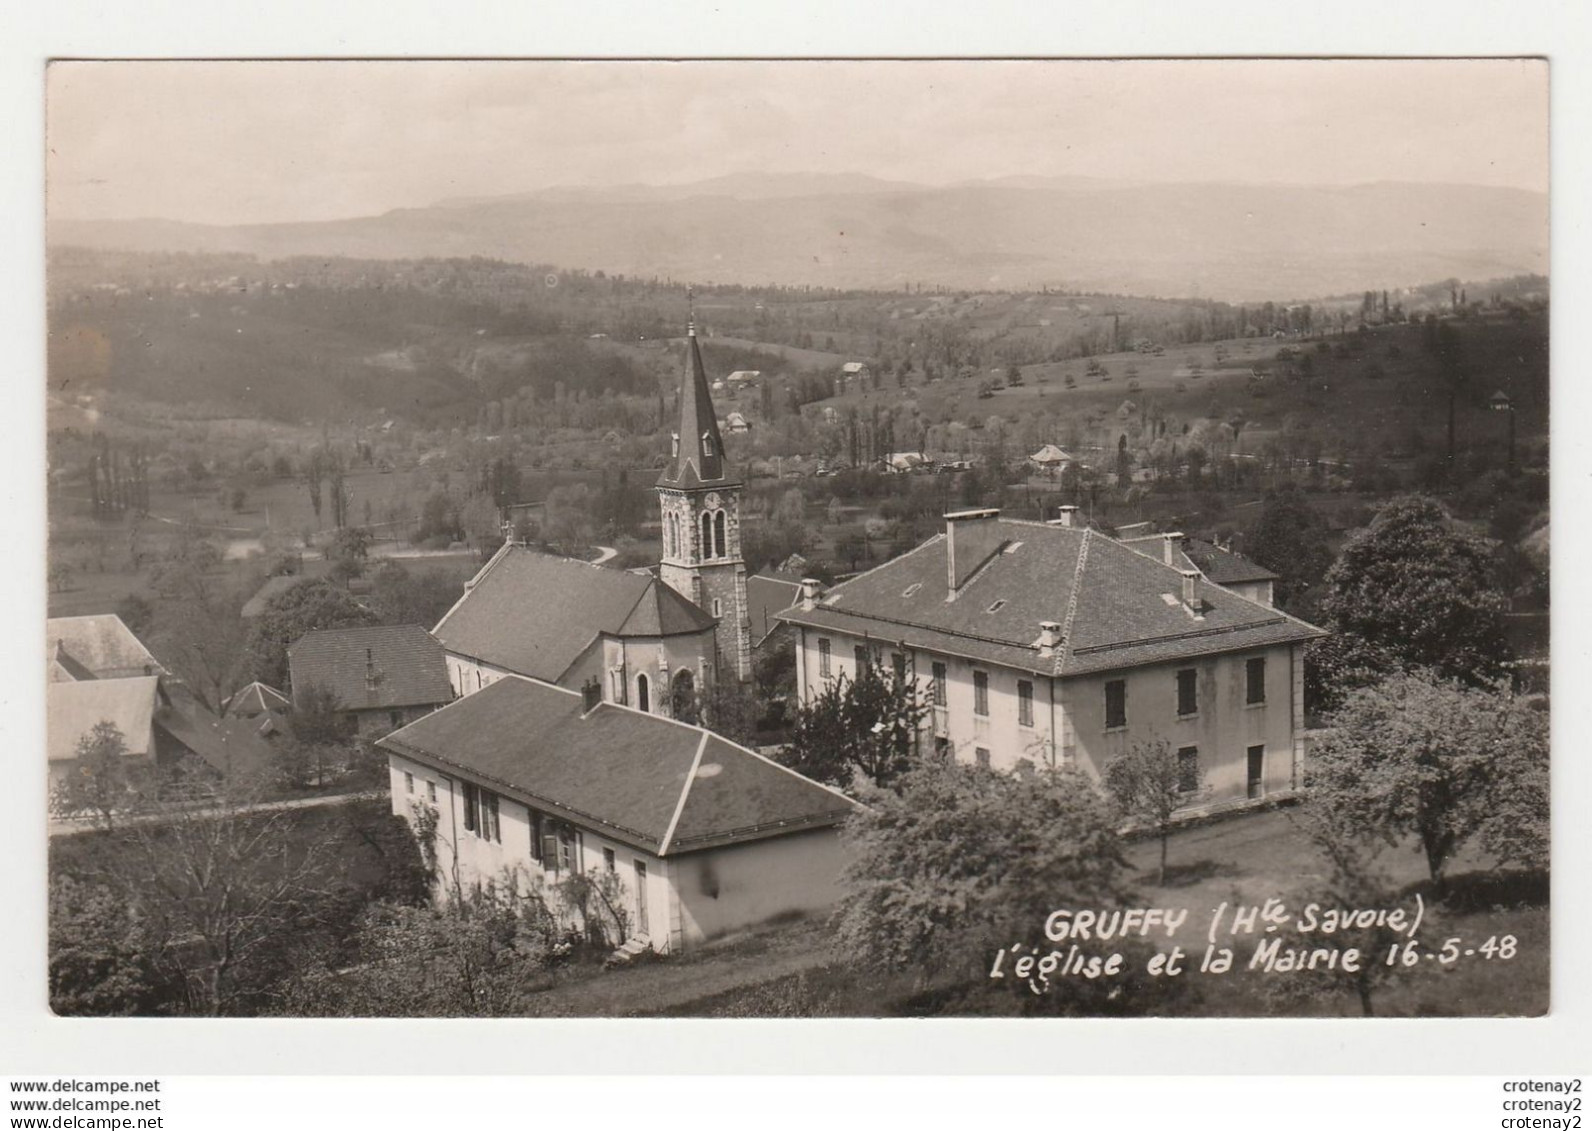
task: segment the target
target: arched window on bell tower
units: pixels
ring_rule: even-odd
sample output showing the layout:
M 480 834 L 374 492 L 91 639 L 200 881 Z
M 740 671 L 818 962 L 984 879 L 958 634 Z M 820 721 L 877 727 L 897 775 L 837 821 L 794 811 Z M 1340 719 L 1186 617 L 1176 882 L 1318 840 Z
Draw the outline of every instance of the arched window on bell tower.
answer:
M 713 518 L 711 513 L 704 511 L 701 515 L 701 544 L 700 557 L 704 558 L 714 557 Z
M 718 510 L 714 517 L 714 544 L 716 557 L 723 558 L 727 556 L 726 526 L 726 518 L 724 510 Z

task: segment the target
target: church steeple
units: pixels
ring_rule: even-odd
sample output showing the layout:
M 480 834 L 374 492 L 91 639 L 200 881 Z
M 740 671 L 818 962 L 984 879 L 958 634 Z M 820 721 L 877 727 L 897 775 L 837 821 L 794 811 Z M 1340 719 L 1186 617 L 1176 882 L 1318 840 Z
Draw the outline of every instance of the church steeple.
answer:
M 729 484 L 735 480 L 726 460 L 699 345 L 693 316 L 688 324 L 685 365 L 682 371 L 679 395 L 680 418 L 678 431 L 673 440 L 671 461 L 660 476 L 659 484 L 676 487 Z
M 751 678 L 750 623 L 746 590 L 746 565 L 742 557 L 740 534 L 741 485 L 725 456 L 697 336 L 693 311 L 687 330 L 685 366 L 681 374 L 679 431 L 673 437 L 671 457 L 657 483 L 661 516 L 663 552 L 659 568 L 659 579 L 717 619 L 716 645 L 719 671 L 725 678 Z

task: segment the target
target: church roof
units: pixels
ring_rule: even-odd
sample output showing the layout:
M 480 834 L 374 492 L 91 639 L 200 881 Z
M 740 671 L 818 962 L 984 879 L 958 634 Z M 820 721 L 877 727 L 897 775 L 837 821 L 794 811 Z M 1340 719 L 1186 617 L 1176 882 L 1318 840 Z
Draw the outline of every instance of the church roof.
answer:
M 600 635 L 658 637 L 711 630 L 716 622 L 710 615 L 654 577 L 508 545 L 475 578 L 464 596 L 432 631 L 447 651 L 535 678 L 555 683 Z
M 1178 569 L 1091 530 L 996 518 L 961 531 L 955 559 L 960 583 L 953 596 L 948 577 L 948 535 L 940 534 L 904 555 L 835 587 L 810 610 L 799 606 L 780 613 L 780 619 L 802 625 L 890 641 L 1044 675 L 1063 677 L 1312 639 L 1325 633 L 1302 621 L 1212 584 L 1200 587 L 1202 610 L 1197 616 L 1180 600 L 1183 580 Z M 1039 646 L 1042 623 L 1060 624 L 1063 638 L 1055 649 Z
M 679 395 L 680 417 L 678 433 L 678 450 L 658 479 L 659 486 L 679 488 L 706 486 L 726 486 L 738 482 L 724 457 L 724 447 L 713 405 L 694 324 L 688 330 L 686 364 L 682 372 Z
M 385 737 L 377 745 L 398 754 L 459 772 L 518 801 L 602 831 L 620 841 L 662 857 L 839 824 L 860 807 L 842 794 L 703 729 L 606 702 L 587 711 L 579 693 L 512 676 L 499 681 Z

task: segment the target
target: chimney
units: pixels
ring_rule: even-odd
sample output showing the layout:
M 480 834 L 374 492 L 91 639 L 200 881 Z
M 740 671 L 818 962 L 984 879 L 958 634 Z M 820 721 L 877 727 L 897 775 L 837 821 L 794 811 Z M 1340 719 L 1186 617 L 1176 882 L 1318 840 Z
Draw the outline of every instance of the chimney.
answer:
M 1060 646 L 1062 637 L 1061 623 L 1052 621 L 1041 621 L 1040 626 L 1040 634 L 1035 646 L 1042 652 L 1050 652 Z
M 582 685 L 583 713 L 588 713 L 596 708 L 601 701 L 601 684 L 594 678 L 590 678 Z
M 813 609 L 821 595 L 822 589 L 822 581 L 812 578 L 803 578 L 800 583 L 801 591 L 800 607 L 805 610 Z
M 1075 516 L 1080 508 L 1074 505 L 1063 505 L 1058 508 L 1058 517 L 1050 521 L 1049 525 L 1070 528 L 1075 527 Z
M 378 677 L 374 662 L 372 649 L 368 647 L 365 650 L 365 683 L 367 692 L 373 692 L 377 689 Z
M 1179 532 L 1162 533 L 1163 545 L 1163 562 L 1169 566 L 1177 566 L 1177 553 L 1180 548 L 1185 535 Z
M 1182 598 L 1184 605 L 1197 615 L 1201 615 L 1203 611 L 1203 602 L 1200 596 L 1199 586 L 1200 574 L 1198 570 L 1188 569 L 1179 571 L 1182 578 Z
M 1003 546 L 1002 530 L 996 520 L 1000 513 L 998 507 L 947 513 L 945 517 L 947 525 L 946 552 L 948 598 L 953 600 L 959 589 L 975 572 Z

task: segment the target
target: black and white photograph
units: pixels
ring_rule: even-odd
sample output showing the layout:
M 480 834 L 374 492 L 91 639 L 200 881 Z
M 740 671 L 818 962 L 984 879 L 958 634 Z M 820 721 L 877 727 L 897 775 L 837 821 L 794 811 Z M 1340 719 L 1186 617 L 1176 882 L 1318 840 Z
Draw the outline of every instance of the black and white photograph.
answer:
M 45 70 L 45 466 L 48 538 L 44 652 L 49 1010 L 61 1018 L 459 1018 L 922 1019 L 1232 1019 L 1539 1018 L 1550 1013 L 1550 62 L 1543 58 L 1204 58 L 1088 59 L 59 60 Z

